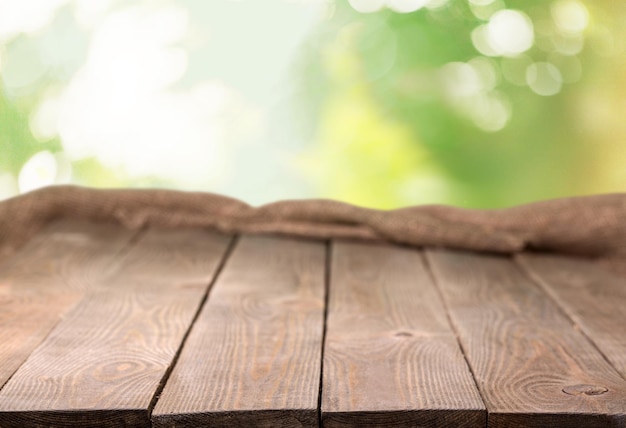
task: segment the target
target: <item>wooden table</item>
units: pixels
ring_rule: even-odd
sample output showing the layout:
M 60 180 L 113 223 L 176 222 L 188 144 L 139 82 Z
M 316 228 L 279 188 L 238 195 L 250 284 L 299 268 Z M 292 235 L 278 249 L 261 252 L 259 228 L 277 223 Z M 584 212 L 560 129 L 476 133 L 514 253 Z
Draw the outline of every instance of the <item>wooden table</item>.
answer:
M 554 427 L 626 427 L 626 281 L 589 261 L 546 255 L 499 256 L 446 250 L 426 250 L 351 242 L 328 242 L 266 236 L 226 236 L 210 231 L 194 229 L 129 231 L 115 226 L 58 222 L 45 229 L 14 256 L 0 265 L 0 427 L 98 426 L 103 427 L 295 426 Z

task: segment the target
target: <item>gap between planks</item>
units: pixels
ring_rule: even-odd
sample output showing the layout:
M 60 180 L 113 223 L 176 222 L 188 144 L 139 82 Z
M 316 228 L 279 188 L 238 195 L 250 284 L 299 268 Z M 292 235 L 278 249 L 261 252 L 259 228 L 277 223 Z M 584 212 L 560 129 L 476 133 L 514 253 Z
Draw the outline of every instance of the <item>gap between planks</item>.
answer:
M 624 357 L 626 346 L 626 338 L 618 333 L 626 324 L 623 305 L 626 300 L 626 280 L 598 265 L 595 261 L 548 254 L 541 255 L 521 254 L 514 257 L 517 265 L 547 296 L 571 322 L 574 327 L 580 331 L 614 369 L 626 380 L 626 357 Z M 577 293 L 586 293 L 584 300 L 571 295 L 571 288 L 577 289 Z M 603 294 L 597 295 L 598 290 L 591 290 L 590 287 L 603 289 L 610 294 L 608 299 Z M 614 295 L 620 295 L 621 299 L 616 299 Z
M 482 392 L 479 387 L 477 378 L 473 368 L 468 359 L 467 351 L 464 347 L 457 328 L 451 317 L 448 303 L 444 297 L 440 284 L 434 273 L 430 262 L 424 251 L 433 251 L 435 248 L 426 248 L 420 255 L 424 265 L 438 295 L 445 313 L 448 324 L 456 339 L 466 365 L 470 373 L 481 402 L 485 409 L 487 409 L 486 403 Z M 488 413 L 485 422 L 486 427 L 488 423 Z
M 231 255 L 239 239 L 239 235 L 234 235 L 231 240 L 219 264 L 216 269 L 215 273 L 188 327 L 173 358 L 171 363 L 164 374 L 154 395 L 148 407 L 148 418 L 151 420 L 153 411 L 162 391 L 166 384 L 180 356 L 181 351 L 184 347 L 190 332 L 193 327 L 206 303 L 210 292 Z M 151 427 L 153 425 L 151 421 Z
M 181 317 L 181 312 L 173 321 L 170 316 L 170 310 L 182 309 L 182 305 L 198 307 L 198 303 L 206 297 L 209 285 L 214 278 L 214 268 L 224 260 L 226 245 L 220 251 L 219 246 L 233 241 L 223 241 L 226 237 L 210 233 L 201 237 L 204 241 L 194 241 L 196 231 L 192 230 L 175 231 L 151 231 L 132 249 L 126 253 L 120 263 L 123 268 L 116 270 L 113 276 L 108 277 L 107 283 L 99 282 L 93 292 L 87 294 L 90 298 L 84 300 L 72 310 L 70 318 L 65 318 L 48 336 L 16 373 L 16 376 L 23 373 L 19 380 L 14 377 L 0 393 L 0 397 L 4 396 L 4 401 L 1 401 L 0 426 L 20 426 L 27 422 L 32 426 L 38 426 L 37 417 L 41 421 L 54 419 L 59 423 L 67 423 L 66 417 L 71 417 L 84 423 L 88 422 L 105 426 L 113 426 L 123 420 L 129 423 L 149 424 L 147 413 L 163 376 L 157 379 L 153 389 L 149 384 L 157 373 L 149 374 L 155 369 L 160 370 L 161 365 L 166 373 L 172 360 L 167 358 L 168 348 L 174 347 L 173 354 L 177 353 L 181 342 L 176 338 L 182 328 L 183 337 L 189 326 Z M 102 411 L 79 411 L 85 405 L 72 405 L 72 400 L 65 401 L 60 397 L 49 406 L 30 395 L 38 396 L 38 379 L 29 380 L 29 370 L 37 372 L 37 362 L 30 361 L 40 353 L 44 359 L 39 358 L 44 365 L 49 361 L 46 355 L 51 354 L 50 360 L 54 361 L 58 346 L 54 344 L 69 340 L 71 344 L 78 332 L 70 322 L 80 320 L 89 324 L 90 312 L 98 313 L 103 298 L 115 306 L 116 297 L 130 297 L 131 300 L 120 300 L 121 306 L 131 310 L 129 322 L 124 321 L 116 328 L 123 328 L 119 333 L 123 336 L 112 337 L 113 342 L 105 344 L 101 351 L 105 356 L 112 350 L 113 362 L 118 358 L 118 350 L 124 354 L 135 349 L 144 349 L 133 338 L 141 330 L 142 322 L 133 321 L 134 309 L 144 310 L 136 304 L 152 306 L 152 298 L 158 298 L 159 292 L 166 292 L 169 286 L 175 294 L 171 296 L 180 295 L 181 299 L 176 298 L 176 306 L 166 305 L 162 308 L 166 312 L 145 314 L 149 317 L 158 316 L 154 321 L 158 322 L 161 315 L 167 316 L 166 325 L 178 320 L 178 324 L 172 327 L 172 337 L 164 337 L 165 342 L 161 343 L 166 348 L 162 349 L 158 344 L 145 356 L 147 360 L 139 359 L 139 371 L 144 363 L 148 364 L 146 374 L 149 382 L 141 382 L 141 385 L 135 383 L 133 389 L 138 386 L 140 392 L 135 391 L 127 397 L 118 396 L 112 391 L 101 390 L 94 384 L 95 390 L 91 388 L 83 389 L 85 396 L 81 398 L 88 408 L 95 406 L 112 410 L 110 417 L 118 410 L 117 419 L 101 420 Z M 88 370 L 86 377 L 79 374 L 69 376 L 68 381 L 93 383 Z M 96 324 L 86 328 L 95 329 L 90 333 L 98 335 L 98 331 L 109 326 Z M 143 337 L 148 342 L 161 339 L 140 335 L 137 339 L 141 342 Z M 108 382 L 102 385 L 104 389 L 111 387 L 115 389 L 115 376 L 111 386 Z M 59 373 L 59 387 L 63 387 L 65 376 Z M 33 388 L 31 394 L 22 394 L 23 388 Z M 81 350 L 86 345 L 80 340 L 76 344 Z M 21 406 L 25 406 L 33 411 L 20 411 Z M 16 401 L 16 392 L 25 397 Z M 9 387 L 13 388 L 13 393 L 5 391 Z M 166 354 L 159 356 L 153 352 L 161 353 L 161 350 Z M 155 270 L 161 275 L 156 276 L 151 272 Z M 76 356 L 78 362 L 83 361 L 82 357 Z M 136 298 L 149 300 L 135 302 Z M 146 403 L 143 411 L 141 410 L 142 402 Z M 127 337 L 132 341 L 126 345 Z M 90 347 L 82 351 L 93 351 Z M 92 370 L 100 369 L 93 365 Z M 177 292 L 172 286 L 180 288 Z M 83 311 L 87 308 L 89 312 L 81 313 Z M 148 362 L 155 358 L 154 363 Z M 123 405 L 129 399 L 128 405 Z M 36 418 L 29 422 L 31 417 Z M 171 264 L 171 258 L 175 264 Z M 143 399 L 142 394 L 147 395 Z M 104 396 L 99 397 L 103 392 Z M 138 405 L 135 409 L 131 408 Z
M 189 337 L 152 413 L 152 423 L 157 427 L 186 426 L 193 427 L 208 424 L 215 426 L 317 426 L 324 302 L 325 245 L 320 241 L 247 235 L 241 239 L 213 288 L 209 298 L 190 332 Z
M 626 417 L 626 385 L 614 368 L 581 333 L 573 328 L 571 321 L 553 302 L 510 258 L 450 250 L 427 251 L 433 270 L 449 308 L 450 314 L 487 407 L 489 427 L 512 427 L 521 425 L 531 427 L 556 426 L 570 426 L 574 419 L 579 426 L 596 427 L 622 426 Z M 608 393 L 591 396 L 576 393 L 582 384 L 599 384 L 608 387 Z M 573 391 L 575 395 L 568 395 L 565 390 Z
M 585 330 L 585 323 L 580 323 L 580 316 L 573 312 L 571 306 L 557 298 L 550 280 L 531 274 L 515 259 L 512 264 L 516 266 L 520 274 L 525 278 L 522 282 L 534 284 L 533 288 L 537 291 L 546 299 L 558 310 L 559 316 L 568 320 L 572 325 L 580 327 L 578 332 L 587 339 L 588 344 L 604 357 L 606 363 L 624 378 L 624 376 L 602 351 L 601 347 L 595 342 Z M 210 294 L 223 269 L 236 247 L 235 241 L 231 240 L 226 250 L 223 254 L 217 269 L 206 288 L 198 307 L 187 327 L 182 339 L 179 343 L 174 356 L 158 384 L 157 389 L 147 408 L 149 415 L 158 402 L 159 394 L 166 385 L 169 378 L 177 363 L 188 337 L 205 305 L 210 299 Z M 332 265 L 333 252 L 331 244 L 326 243 L 324 260 L 324 287 L 321 348 L 319 376 L 319 390 L 317 400 L 318 424 L 321 424 L 322 399 L 325 385 L 322 381 L 324 376 L 324 365 L 326 342 L 326 334 L 328 327 L 329 304 L 331 283 L 334 281 Z M 453 332 L 466 364 L 471 373 L 471 378 L 477 387 L 479 383 L 478 378 L 472 367 L 471 358 L 463 344 L 462 334 L 453 320 L 446 297 L 427 257 L 420 256 L 425 264 L 429 276 L 436 284 L 435 289 L 444 308 L 444 312 L 449 326 Z M 128 254 L 142 232 L 139 232 L 115 253 L 115 258 L 125 258 Z M 534 416 L 530 414 L 517 413 L 518 421 L 525 421 L 532 425 Z M 562 422 L 569 418 L 575 418 L 576 414 L 562 416 Z M 471 255 L 479 260 L 488 260 L 490 257 Z M 480 392 L 483 403 L 487 403 L 480 388 L 476 388 Z M 501 419 L 507 417 L 503 412 L 496 416 Z M 268 409 L 268 420 L 275 417 Z M 347 414 L 342 416 L 350 419 L 353 415 Z M 491 258 L 500 259 L 496 255 Z M 4 262 L 12 262 L 12 258 Z
M 399 246 L 337 241 L 333 245 L 323 377 L 322 421 L 325 426 L 341 427 L 346 426 L 429 426 L 484 427 L 486 420 L 486 412 L 467 364 L 459 348 L 459 342 L 452 331 L 440 298 L 418 250 Z
M 322 428 L 322 404 L 323 384 L 324 362 L 325 347 L 327 330 L 328 310 L 330 283 L 332 276 L 331 262 L 332 260 L 332 241 L 328 239 L 325 243 L 324 283 L 324 308 L 323 317 L 322 338 L 320 360 L 320 365 L 319 388 L 317 407 L 318 423 L 318 428 Z

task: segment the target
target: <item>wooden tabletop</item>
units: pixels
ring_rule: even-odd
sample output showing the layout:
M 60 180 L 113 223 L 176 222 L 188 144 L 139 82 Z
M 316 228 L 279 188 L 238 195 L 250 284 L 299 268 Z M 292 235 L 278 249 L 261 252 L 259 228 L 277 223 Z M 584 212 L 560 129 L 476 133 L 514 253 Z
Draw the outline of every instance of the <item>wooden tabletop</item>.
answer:
M 130 231 L 110 225 L 58 222 L 44 230 L 10 259 L 0 261 L 0 427 L 197 427 L 201 426 L 332 427 L 626 427 L 626 282 L 590 261 L 548 255 L 524 254 L 511 257 L 445 250 L 422 250 L 388 245 L 338 241 L 328 242 L 266 236 L 225 236 L 212 231 L 192 229 Z

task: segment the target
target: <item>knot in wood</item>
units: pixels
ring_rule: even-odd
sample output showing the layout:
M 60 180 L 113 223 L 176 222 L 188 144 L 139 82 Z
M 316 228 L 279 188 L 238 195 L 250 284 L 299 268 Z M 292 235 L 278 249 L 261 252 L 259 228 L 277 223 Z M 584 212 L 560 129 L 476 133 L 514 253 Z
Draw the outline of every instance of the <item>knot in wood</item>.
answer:
M 607 388 L 601 386 L 584 384 L 580 384 L 576 385 L 568 386 L 562 389 L 563 392 L 570 395 L 584 395 L 591 396 L 600 395 L 609 392 Z

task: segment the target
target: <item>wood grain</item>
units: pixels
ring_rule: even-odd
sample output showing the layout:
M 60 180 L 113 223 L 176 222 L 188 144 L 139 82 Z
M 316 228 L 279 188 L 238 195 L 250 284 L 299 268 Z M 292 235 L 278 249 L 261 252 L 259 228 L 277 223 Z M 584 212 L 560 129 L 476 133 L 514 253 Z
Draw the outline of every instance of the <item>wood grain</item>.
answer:
M 371 245 L 340 242 L 333 244 L 326 340 L 324 354 L 322 398 L 322 416 L 325 427 L 358 426 L 362 427 L 387 426 L 407 427 L 424 426 L 484 427 L 486 420 L 485 409 L 447 318 L 439 296 L 425 267 L 420 253 L 414 250 L 383 245 Z
M 106 276 L 116 267 L 115 257 L 131 240 L 133 233 L 117 226 L 102 224 L 89 225 L 82 223 L 56 222 L 43 230 L 15 255 L 0 266 L 0 389 L 42 340 L 43 340 L 66 312 L 80 300 L 86 290 Z
M 567 318 L 539 288 L 509 258 L 450 251 L 434 251 L 427 254 L 448 307 L 450 314 L 488 410 L 488 427 L 624 427 L 626 423 L 626 383 L 587 339 L 575 329 Z M 562 390 L 592 391 L 593 388 L 574 385 L 589 385 L 608 389 L 604 394 L 566 393 Z
M 555 255 L 543 255 L 523 254 L 517 259 L 528 272 L 563 309 L 582 331 L 590 338 L 624 378 L 626 378 L 626 279 L 618 276 L 592 261 Z
M 246 236 L 241 239 L 212 290 L 208 301 L 194 325 L 177 363 L 152 414 L 153 426 L 158 427 L 185 426 L 264 426 L 273 427 L 318 426 L 317 410 L 323 330 L 325 247 L 323 243 L 279 238 Z
M 55 426 L 75 426 L 79 424 L 104 427 L 125 426 L 149 426 L 150 404 L 173 360 L 229 244 L 229 237 L 202 230 L 182 229 L 178 230 L 150 230 L 132 249 L 123 260 L 119 270 L 88 292 L 84 300 L 73 308 L 13 376 L 0 393 L 0 427 L 45 426 L 53 421 Z

